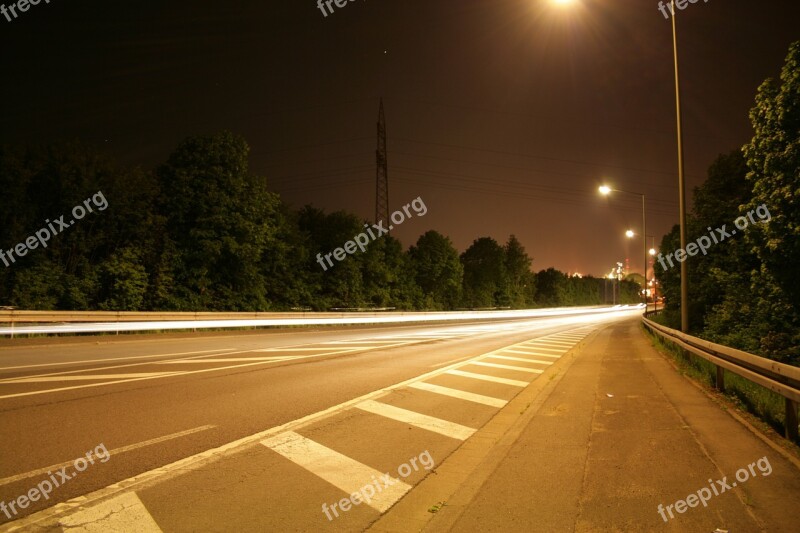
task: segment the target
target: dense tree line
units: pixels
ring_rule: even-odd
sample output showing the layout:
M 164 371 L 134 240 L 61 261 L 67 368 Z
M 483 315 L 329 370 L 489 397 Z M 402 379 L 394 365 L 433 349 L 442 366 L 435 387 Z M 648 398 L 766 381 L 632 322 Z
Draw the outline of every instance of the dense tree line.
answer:
M 726 224 L 726 232 L 738 231 L 708 249 L 707 254 L 687 259 L 689 272 L 690 330 L 713 341 L 786 362 L 800 363 L 800 281 L 797 277 L 800 262 L 800 99 L 800 42 L 792 45 L 779 81 L 768 79 L 758 89 L 755 106 L 749 113 L 755 136 L 742 149 L 719 157 L 709 169 L 708 178 L 695 192 L 693 211 L 687 222 L 687 243 Z M 680 270 L 677 265 L 665 271 L 657 265 L 656 272 L 667 298 L 667 318 L 672 327 L 680 327 Z M 734 226 L 735 219 L 759 208 L 769 211 L 769 216 L 757 217 L 744 229 Z M 661 243 L 662 253 L 680 248 L 679 229 L 676 225 Z
M 186 140 L 154 171 L 120 167 L 93 149 L 78 143 L 44 147 L 0 147 L 0 248 L 10 250 L 62 215 L 69 222 L 73 208 L 100 190 L 109 207 L 77 220 L 37 249 L 16 255 L 7 265 L 0 263 L 0 304 L 25 309 L 241 311 L 383 307 L 402 309 L 447 310 L 463 308 L 560 306 L 602 304 L 607 298 L 603 279 L 576 279 L 551 269 L 534 274 L 531 270 L 532 260 L 513 234 L 503 246 L 489 236 L 478 239 L 460 256 L 448 238 L 433 230 L 424 234 L 407 251 L 394 236 L 381 236 L 367 247 L 324 271 L 315 260 L 316 254 L 330 252 L 363 231 L 364 221 L 346 212 L 326 213 L 309 206 L 293 212 L 266 185 L 266 181 L 248 170 L 248 146 L 244 140 L 228 132 Z M 636 303 L 637 286 L 623 281 L 621 302 Z

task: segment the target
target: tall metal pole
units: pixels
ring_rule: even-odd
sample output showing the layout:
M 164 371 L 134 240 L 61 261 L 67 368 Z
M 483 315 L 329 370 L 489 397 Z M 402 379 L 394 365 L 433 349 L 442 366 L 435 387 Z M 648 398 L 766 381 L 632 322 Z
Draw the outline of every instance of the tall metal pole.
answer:
M 643 223 L 642 236 L 644 256 L 643 270 L 643 276 L 644 280 L 643 287 L 643 291 L 645 307 L 645 314 L 647 311 L 647 257 L 648 256 L 646 242 L 646 225 L 645 196 L 646 195 L 642 194 L 642 213 Z
M 675 0 L 671 0 L 672 22 L 673 50 L 674 62 L 677 129 L 678 165 L 679 188 L 680 248 L 686 250 L 686 216 L 685 193 L 684 160 L 682 132 L 678 54 L 676 20 L 677 12 L 675 8 Z M 689 329 L 689 316 L 688 307 L 689 303 L 688 288 L 688 263 L 684 260 L 681 264 L 681 300 L 680 304 L 681 312 L 681 331 L 687 333 Z
M 381 97 L 380 103 L 377 130 L 378 142 L 377 140 L 376 161 L 377 165 L 376 178 L 376 188 L 375 223 L 380 225 L 381 221 L 385 221 L 388 229 L 389 224 L 388 220 L 389 216 L 389 192 L 387 162 L 386 133 L 386 128 L 383 101 Z

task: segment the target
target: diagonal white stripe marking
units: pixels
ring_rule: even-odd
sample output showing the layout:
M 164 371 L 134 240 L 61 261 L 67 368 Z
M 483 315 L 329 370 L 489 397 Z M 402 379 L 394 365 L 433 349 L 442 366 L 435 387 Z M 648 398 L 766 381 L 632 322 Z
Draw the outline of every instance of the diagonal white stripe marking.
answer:
M 135 492 L 128 492 L 89 508 L 82 509 L 73 514 L 60 519 L 59 523 L 66 531 L 83 533 L 131 532 L 140 533 L 161 533 L 161 530 Z
M 496 377 L 482 374 L 463 371 L 455 369 L 445 371 L 445 373 L 458 376 L 463 377 L 487 381 L 521 387 L 527 387 L 530 383 L 523 381 Z
M 432 384 L 425 382 L 418 382 L 410 384 L 409 387 L 456 398 L 495 407 L 501 408 L 507 404 L 506 400 L 460 390 Z
M 563 355 L 563 353 L 554 354 L 535 352 L 529 352 L 524 354 L 539 357 L 545 357 L 555 359 L 560 359 Z M 502 351 L 504 352 L 498 352 L 500 353 L 504 353 L 507 351 Z
M 514 361 L 535 363 L 537 364 L 552 365 L 554 361 L 547 361 L 534 359 L 530 359 L 510 356 L 496 355 L 489 355 L 488 358 L 492 358 L 499 359 Z
M 369 506 L 383 513 L 410 490 L 411 486 L 355 460 L 293 432 L 287 432 L 261 441 L 262 444 L 302 467 L 348 494 L 359 492 L 367 486 L 372 486 L 374 494 L 369 501 L 363 499 Z M 389 487 L 385 486 L 388 481 Z
M 545 341 L 539 340 L 534 343 L 530 343 L 538 346 L 542 346 L 565 347 L 571 347 L 576 344 L 574 342 L 560 341 Z
M 454 439 L 465 440 L 471 436 L 476 430 L 459 424 L 441 419 L 372 400 L 367 400 L 356 405 L 357 408 L 377 415 L 385 417 L 443 435 Z
M 536 354 L 537 350 L 531 349 L 517 350 L 519 349 L 506 349 L 498 350 L 497 354 L 498 353 L 507 353 L 505 352 L 516 353 L 526 355 Z M 564 350 L 551 350 L 555 353 L 561 355 L 567 352 Z
M 529 373 L 540 374 L 544 371 L 540 369 L 535 369 L 503 364 L 492 363 L 480 361 L 474 361 L 467 364 L 482 366 L 492 368 L 504 369 Z
M 566 346 L 562 346 L 550 345 L 546 346 L 533 343 L 526 343 L 525 345 L 521 345 L 513 346 L 512 349 L 531 350 L 541 350 L 557 352 L 566 352 L 570 347 Z

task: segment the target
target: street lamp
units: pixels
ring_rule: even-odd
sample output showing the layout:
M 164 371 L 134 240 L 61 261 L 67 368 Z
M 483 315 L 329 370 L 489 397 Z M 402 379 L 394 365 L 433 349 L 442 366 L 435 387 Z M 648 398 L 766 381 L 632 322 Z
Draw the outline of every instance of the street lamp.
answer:
M 647 282 L 647 257 L 646 232 L 645 193 L 636 193 L 612 188 L 606 185 L 601 185 L 598 189 L 601 194 L 607 196 L 612 192 L 616 192 L 633 195 L 640 196 L 642 200 L 642 217 L 643 225 L 642 229 L 643 255 L 643 274 L 645 293 L 644 299 L 645 303 L 645 311 L 647 304 L 646 288 Z M 625 234 L 630 238 L 634 236 L 633 230 L 629 230 Z
M 680 244 L 682 249 L 686 250 L 686 217 L 685 194 L 684 160 L 682 130 L 678 53 L 676 24 L 677 12 L 675 8 L 675 0 L 671 0 L 671 4 L 672 18 L 671 16 L 673 44 L 673 52 L 675 79 L 675 88 L 677 131 L 679 204 Z M 681 265 L 681 332 L 688 333 L 689 328 L 688 301 L 688 264 L 685 260 Z

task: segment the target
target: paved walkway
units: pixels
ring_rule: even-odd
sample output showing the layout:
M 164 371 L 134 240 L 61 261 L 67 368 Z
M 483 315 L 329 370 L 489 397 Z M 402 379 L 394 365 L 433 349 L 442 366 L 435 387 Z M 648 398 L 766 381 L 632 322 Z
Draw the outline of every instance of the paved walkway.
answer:
M 538 405 L 532 404 L 531 418 L 484 476 L 478 470 L 429 521 L 424 531 L 662 531 L 701 532 L 800 531 L 797 509 L 800 498 L 800 469 L 757 436 L 677 372 L 662 355 L 657 353 L 640 330 L 637 320 L 605 328 L 582 349 L 561 378 Z

